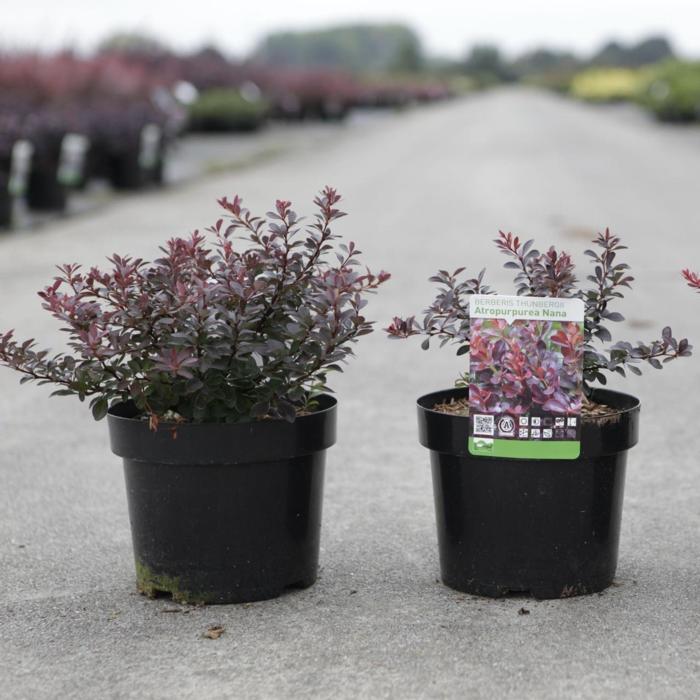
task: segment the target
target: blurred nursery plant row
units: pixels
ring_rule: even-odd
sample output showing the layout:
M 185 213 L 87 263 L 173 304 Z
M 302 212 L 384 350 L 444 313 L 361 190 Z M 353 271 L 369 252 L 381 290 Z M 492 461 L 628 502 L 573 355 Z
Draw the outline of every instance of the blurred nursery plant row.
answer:
M 323 66 L 312 51 L 308 58 L 286 52 L 287 39 L 270 37 L 246 60 L 235 60 L 211 47 L 186 55 L 173 51 L 153 39 L 132 34 L 112 36 L 91 55 L 83 56 L 67 51 L 50 54 L 27 51 L 0 52 L 0 227 L 10 226 L 19 200 L 32 211 L 64 211 L 72 191 L 85 188 L 92 180 L 106 181 L 116 190 L 135 190 L 161 184 L 169 146 L 187 131 L 250 132 L 260 129 L 270 120 L 301 121 L 313 120 L 340 121 L 356 108 L 395 108 L 449 98 L 456 90 L 445 77 L 418 68 L 412 33 L 390 25 L 386 27 L 356 27 L 350 33 L 357 41 L 355 53 L 333 57 L 327 51 Z
M 606 43 L 591 55 L 584 57 L 565 50 L 541 47 L 526 52 L 510 60 L 505 57 L 495 45 L 482 45 L 473 47 L 464 60 L 451 66 L 452 71 L 459 70 L 477 85 L 485 86 L 517 82 L 546 88 L 579 99 L 595 103 L 633 102 L 647 109 L 660 120 L 668 122 L 689 123 L 700 121 L 700 61 L 690 60 L 677 56 L 669 41 L 665 37 L 653 36 L 635 43 L 625 44 L 615 41 Z
M 633 102 L 645 107 L 659 119 L 668 122 L 687 123 L 700 121 L 700 62 L 669 60 L 658 64 L 636 68 L 609 67 L 605 68 L 592 68 L 577 74 L 572 78 L 569 90 L 570 94 L 583 100 L 594 102 Z
M 542 50 L 531 53 L 515 64 L 515 75 L 527 83 L 543 86 L 588 102 L 599 103 L 632 102 L 646 108 L 658 119 L 665 122 L 688 123 L 700 121 L 700 61 L 683 59 L 677 56 L 669 42 L 662 37 L 652 37 L 635 44 L 623 45 L 617 42 L 609 42 L 589 58 L 582 59 L 570 53 Z
M 64 212 L 71 193 L 99 180 L 118 190 L 136 190 L 162 184 L 170 146 L 187 131 L 226 132 L 254 132 L 272 120 L 299 122 L 313 120 L 342 121 L 355 109 L 392 109 L 446 99 L 457 94 L 504 83 L 518 82 L 543 86 L 592 102 L 633 101 L 650 109 L 662 120 L 685 122 L 700 120 L 700 63 L 679 59 L 666 39 L 655 36 L 627 46 L 612 41 L 586 59 L 565 51 L 540 48 L 507 60 L 495 45 L 475 45 L 460 60 L 426 56 L 414 31 L 400 24 L 360 24 L 303 32 L 280 32 L 266 36 L 248 57 L 234 59 L 211 47 L 183 55 L 150 37 L 133 34 L 114 34 L 88 56 L 65 52 L 0 51 L 0 228 L 11 226 L 19 205 L 32 211 Z

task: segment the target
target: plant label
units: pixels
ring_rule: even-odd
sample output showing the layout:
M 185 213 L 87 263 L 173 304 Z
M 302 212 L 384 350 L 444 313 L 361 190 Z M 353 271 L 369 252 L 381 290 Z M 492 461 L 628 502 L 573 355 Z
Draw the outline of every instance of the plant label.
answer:
M 19 140 L 14 143 L 11 156 L 10 177 L 9 175 L 8 190 L 13 197 L 22 197 L 26 192 L 34 147 L 28 140 Z
M 88 138 L 80 134 L 72 133 L 67 133 L 62 140 L 60 157 L 57 175 L 58 182 L 69 187 L 74 187 L 80 182 L 84 167 L 85 160 L 89 145 Z
M 156 124 L 151 123 L 144 126 L 141 132 L 140 140 L 139 164 L 144 170 L 149 170 L 155 168 L 159 161 L 162 135 L 162 129 Z
M 534 459 L 576 459 L 580 453 L 581 417 L 583 375 L 584 303 L 579 299 L 498 295 L 473 295 L 470 299 L 469 410 L 468 450 L 474 456 Z

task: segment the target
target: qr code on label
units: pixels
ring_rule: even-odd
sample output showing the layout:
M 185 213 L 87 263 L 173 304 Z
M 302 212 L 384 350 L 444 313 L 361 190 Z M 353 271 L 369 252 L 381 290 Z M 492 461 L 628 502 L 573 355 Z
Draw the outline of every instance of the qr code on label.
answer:
M 486 415 L 474 415 L 473 430 L 473 435 L 484 435 L 493 436 L 495 431 L 494 416 Z

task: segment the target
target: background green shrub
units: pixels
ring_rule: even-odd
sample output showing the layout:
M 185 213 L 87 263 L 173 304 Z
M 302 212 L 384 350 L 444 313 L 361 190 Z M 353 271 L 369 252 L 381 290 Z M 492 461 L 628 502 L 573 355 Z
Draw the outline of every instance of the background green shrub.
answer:
M 700 119 L 700 62 L 669 61 L 658 65 L 640 97 L 641 102 L 648 108 L 660 119 L 666 121 L 694 121 Z
M 634 101 L 643 93 L 650 79 L 650 69 L 614 68 L 590 68 L 574 75 L 570 85 L 570 91 L 572 95 L 580 99 L 597 102 Z
M 222 88 L 216 88 L 203 91 L 196 101 L 191 105 L 189 114 L 190 124 L 190 129 L 196 131 L 251 131 L 260 127 L 266 119 L 269 107 L 267 101 L 261 98 L 254 100 L 243 97 L 238 89 Z

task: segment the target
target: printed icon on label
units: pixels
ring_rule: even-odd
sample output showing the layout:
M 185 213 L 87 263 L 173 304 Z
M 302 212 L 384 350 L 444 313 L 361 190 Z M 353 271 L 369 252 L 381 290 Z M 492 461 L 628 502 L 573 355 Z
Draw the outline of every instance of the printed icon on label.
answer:
M 489 451 L 492 450 L 494 441 L 490 438 L 474 438 L 474 446 L 475 450 Z
M 529 432 L 527 428 L 520 428 L 519 431 L 519 438 L 528 438 L 528 434 Z
M 567 439 L 575 439 L 576 437 L 576 430 L 574 429 L 568 428 L 566 431 L 566 435 Z
M 563 417 L 559 417 L 555 418 L 555 427 L 559 428 L 563 428 L 565 425 L 565 418 Z
M 567 421 L 567 425 L 570 427 L 574 427 L 577 425 L 577 421 L 576 417 L 569 417 Z
M 498 422 L 498 431 L 500 435 L 514 436 L 515 428 L 515 421 L 512 417 L 508 416 L 503 416 Z
M 541 423 L 541 421 L 540 417 L 532 417 L 531 421 L 531 425 L 535 427 L 539 427 Z
M 474 435 L 481 435 L 494 436 L 494 416 L 488 415 L 475 415 L 473 421 L 473 431 Z
M 539 439 L 541 436 L 541 432 L 539 428 L 533 428 L 531 431 L 531 437 L 534 438 Z
M 565 430 L 560 428 L 558 428 L 554 430 L 554 435 L 555 439 L 563 439 L 565 436 Z
M 553 432 L 551 428 L 546 428 L 542 430 L 542 436 L 544 439 L 548 439 L 552 438 Z
M 519 419 L 519 425 L 525 427 L 527 427 L 529 423 L 529 418 L 526 416 L 521 416 Z
M 542 425 L 545 427 L 552 427 L 554 423 L 554 419 L 550 416 L 548 417 L 544 417 L 542 420 Z

